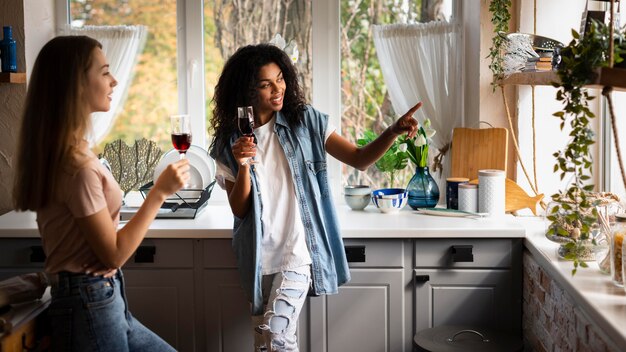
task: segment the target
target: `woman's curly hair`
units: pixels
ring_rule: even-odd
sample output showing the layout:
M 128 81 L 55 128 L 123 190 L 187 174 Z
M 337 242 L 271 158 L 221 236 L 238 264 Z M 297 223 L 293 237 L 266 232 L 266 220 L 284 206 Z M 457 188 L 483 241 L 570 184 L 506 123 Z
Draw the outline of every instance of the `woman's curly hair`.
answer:
M 273 62 L 281 69 L 286 85 L 283 100 L 283 107 L 281 111 L 292 126 L 299 122 L 306 104 L 303 93 L 298 81 L 297 71 L 291 60 L 283 50 L 271 44 L 259 44 L 241 47 L 229 58 L 225 64 L 215 89 L 213 100 L 214 104 L 213 114 L 210 123 L 215 135 L 211 147 L 221 151 L 231 134 L 238 130 L 237 124 L 236 107 L 241 106 L 257 106 L 257 90 L 260 68 Z

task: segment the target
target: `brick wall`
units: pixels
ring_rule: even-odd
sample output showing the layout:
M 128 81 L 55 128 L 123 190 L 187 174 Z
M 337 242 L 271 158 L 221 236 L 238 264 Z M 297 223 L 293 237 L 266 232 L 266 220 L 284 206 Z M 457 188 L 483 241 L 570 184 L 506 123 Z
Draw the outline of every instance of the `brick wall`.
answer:
M 571 296 L 541 268 L 528 251 L 524 251 L 523 260 L 523 327 L 525 351 L 555 352 L 559 351 L 594 352 L 620 351 L 587 317 L 586 314 L 575 305 Z

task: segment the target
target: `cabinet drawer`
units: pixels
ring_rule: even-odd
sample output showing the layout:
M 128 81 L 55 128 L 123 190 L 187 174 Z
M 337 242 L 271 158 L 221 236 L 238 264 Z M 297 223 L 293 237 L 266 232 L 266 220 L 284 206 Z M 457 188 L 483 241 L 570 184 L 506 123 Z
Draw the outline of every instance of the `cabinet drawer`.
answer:
M 41 239 L 37 238 L 21 239 L 7 239 L 5 238 L 0 240 L 0 267 L 22 267 L 43 268 L 45 258 L 43 254 Z
M 415 267 L 458 268 L 510 268 L 513 252 L 513 244 L 512 240 L 506 239 L 474 239 L 453 238 L 449 239 L 420 239 L 415 241 Z
M 364 240 L 358 239 L 344 239 L 344 244 L 348 261 L 349 267 L 389 267 L 400 268 L 404 267 L 405 253 L 404 240 L 388 240 L 368 239 Z
M 193 240 L 189 239 L 174 240 L 170 239 L 144 239 L 134 254 L 129 259 L 124 266 L 126 268 L 136 268 L 140 267 L 159 268 L 189 268 L 193 267 Z
M 393 267 L 397 268 L 404 267 L 405 248 L 403 240 L 369 240 L 345 239 L 344 244 L 347 254 L 350 267 Z M 230 240 L 203 240 L 203 268 L 237 268 L 235 256 L 233 252 Z

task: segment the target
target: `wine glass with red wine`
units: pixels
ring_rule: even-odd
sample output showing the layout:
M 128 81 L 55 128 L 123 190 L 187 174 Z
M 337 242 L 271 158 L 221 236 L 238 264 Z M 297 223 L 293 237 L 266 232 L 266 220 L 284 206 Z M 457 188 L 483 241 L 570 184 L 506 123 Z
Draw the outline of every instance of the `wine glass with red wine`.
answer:
M 174 147 L 179 153 L 180 159 L 184 159 L 187 151 L 190 147 L 192 140 L 191 128 L 190 123 L 190 115 L 171 115 L 171 137 L 172 143 Z
M 239 130 L 244 136 L 249 137 L 254 137 L 253 131 L 254 129 L 254 121 L 253 106 L 246 106 L 244 107 L 238 107 L 237 110 L 238 122 L 237 120 Z M 245 164 L 255 164 L 256 162 L 251 158 L 250 158 L 243 163 Z

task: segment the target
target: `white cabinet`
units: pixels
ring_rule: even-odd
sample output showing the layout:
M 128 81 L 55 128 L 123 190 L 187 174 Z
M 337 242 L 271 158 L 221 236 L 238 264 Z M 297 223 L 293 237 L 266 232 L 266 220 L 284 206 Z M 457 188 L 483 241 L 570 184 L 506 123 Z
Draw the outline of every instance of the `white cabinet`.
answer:
M 483 327 L 505 331 L 521 337 L 521 258 L 522 244 L 521 239 L 423 239 L 415 240 L 415 256 L 414 281 L 415 293 L 414 310 L 415 318 L 414 333 L 421 330 L 442 325 L 458 325 L 478 328 Z
M 18 275 L 33 272 L 42 271 L 43 269 L 45 258 L 41 244 L 40 238 L 27 238 L 21 239 L 5 238 L 0 240 L 0 281 Z
M 194 269 L 193 240 L 155 239 L 145 239 L 135 253 L 123 267 L 126 285 L 125 289 L 130 310 L 137 319 L 179 351 L 195 351 L 196 328 L 195 321 L 194 297 L 195 285 L 193 273 Z
M 412 351 L 414 334 L 420 330 L 445 324 L 492 327 L 521 335 L 522 239 L 501 239 L 444 238 L 440 239 L 345 239 L 352 280 L 340 288 L 338 295 L 309 297 L 300 315 L 298 337 L 301 352 L 349 352 Z M 230 239 L 145 239 L 138 250 L 125 266 L 126 290 L 131 311 L 137 318 L 180 351 L 252 351 L 253 342 L 248 301 L 241 286 Z M 42 269 L 43 262 L 40 239 L 5 239 L 0 239 L 0 279 Z
M 252 351 L 254 346 L 250 310 L 250 305 L 244 291 L 241 287 L 235 256 L 232 250 L 230 239 L 202 240 L 201 275 L 201 282 L 197 310 L 202 313 L 202 335 L 200 351 L 222 352 L 239 351 Z M 306 344 L 307 338 L 303 332 L 308 325 L 306 321 L 308 306 L 304 306 L 301 315 L 298 336 L 301 351 L 307 351 Z
M 312 352 L 355 351 L 363 352 L 402 351 L 410 351 L 410 339 L 407 339 L 407 325 L 405 301 L 405 287 L 411 282 L 405 269 L 410 261 L 410 250 L 405 250 L 407 241 L 401 240 L 362 240 L 348 239 L 345 243 L 352 278 L 350 282 L 339 289 L 339 294 L 310 298 L 309 322 L 310 326 L 310 345 L 308 350 Z

